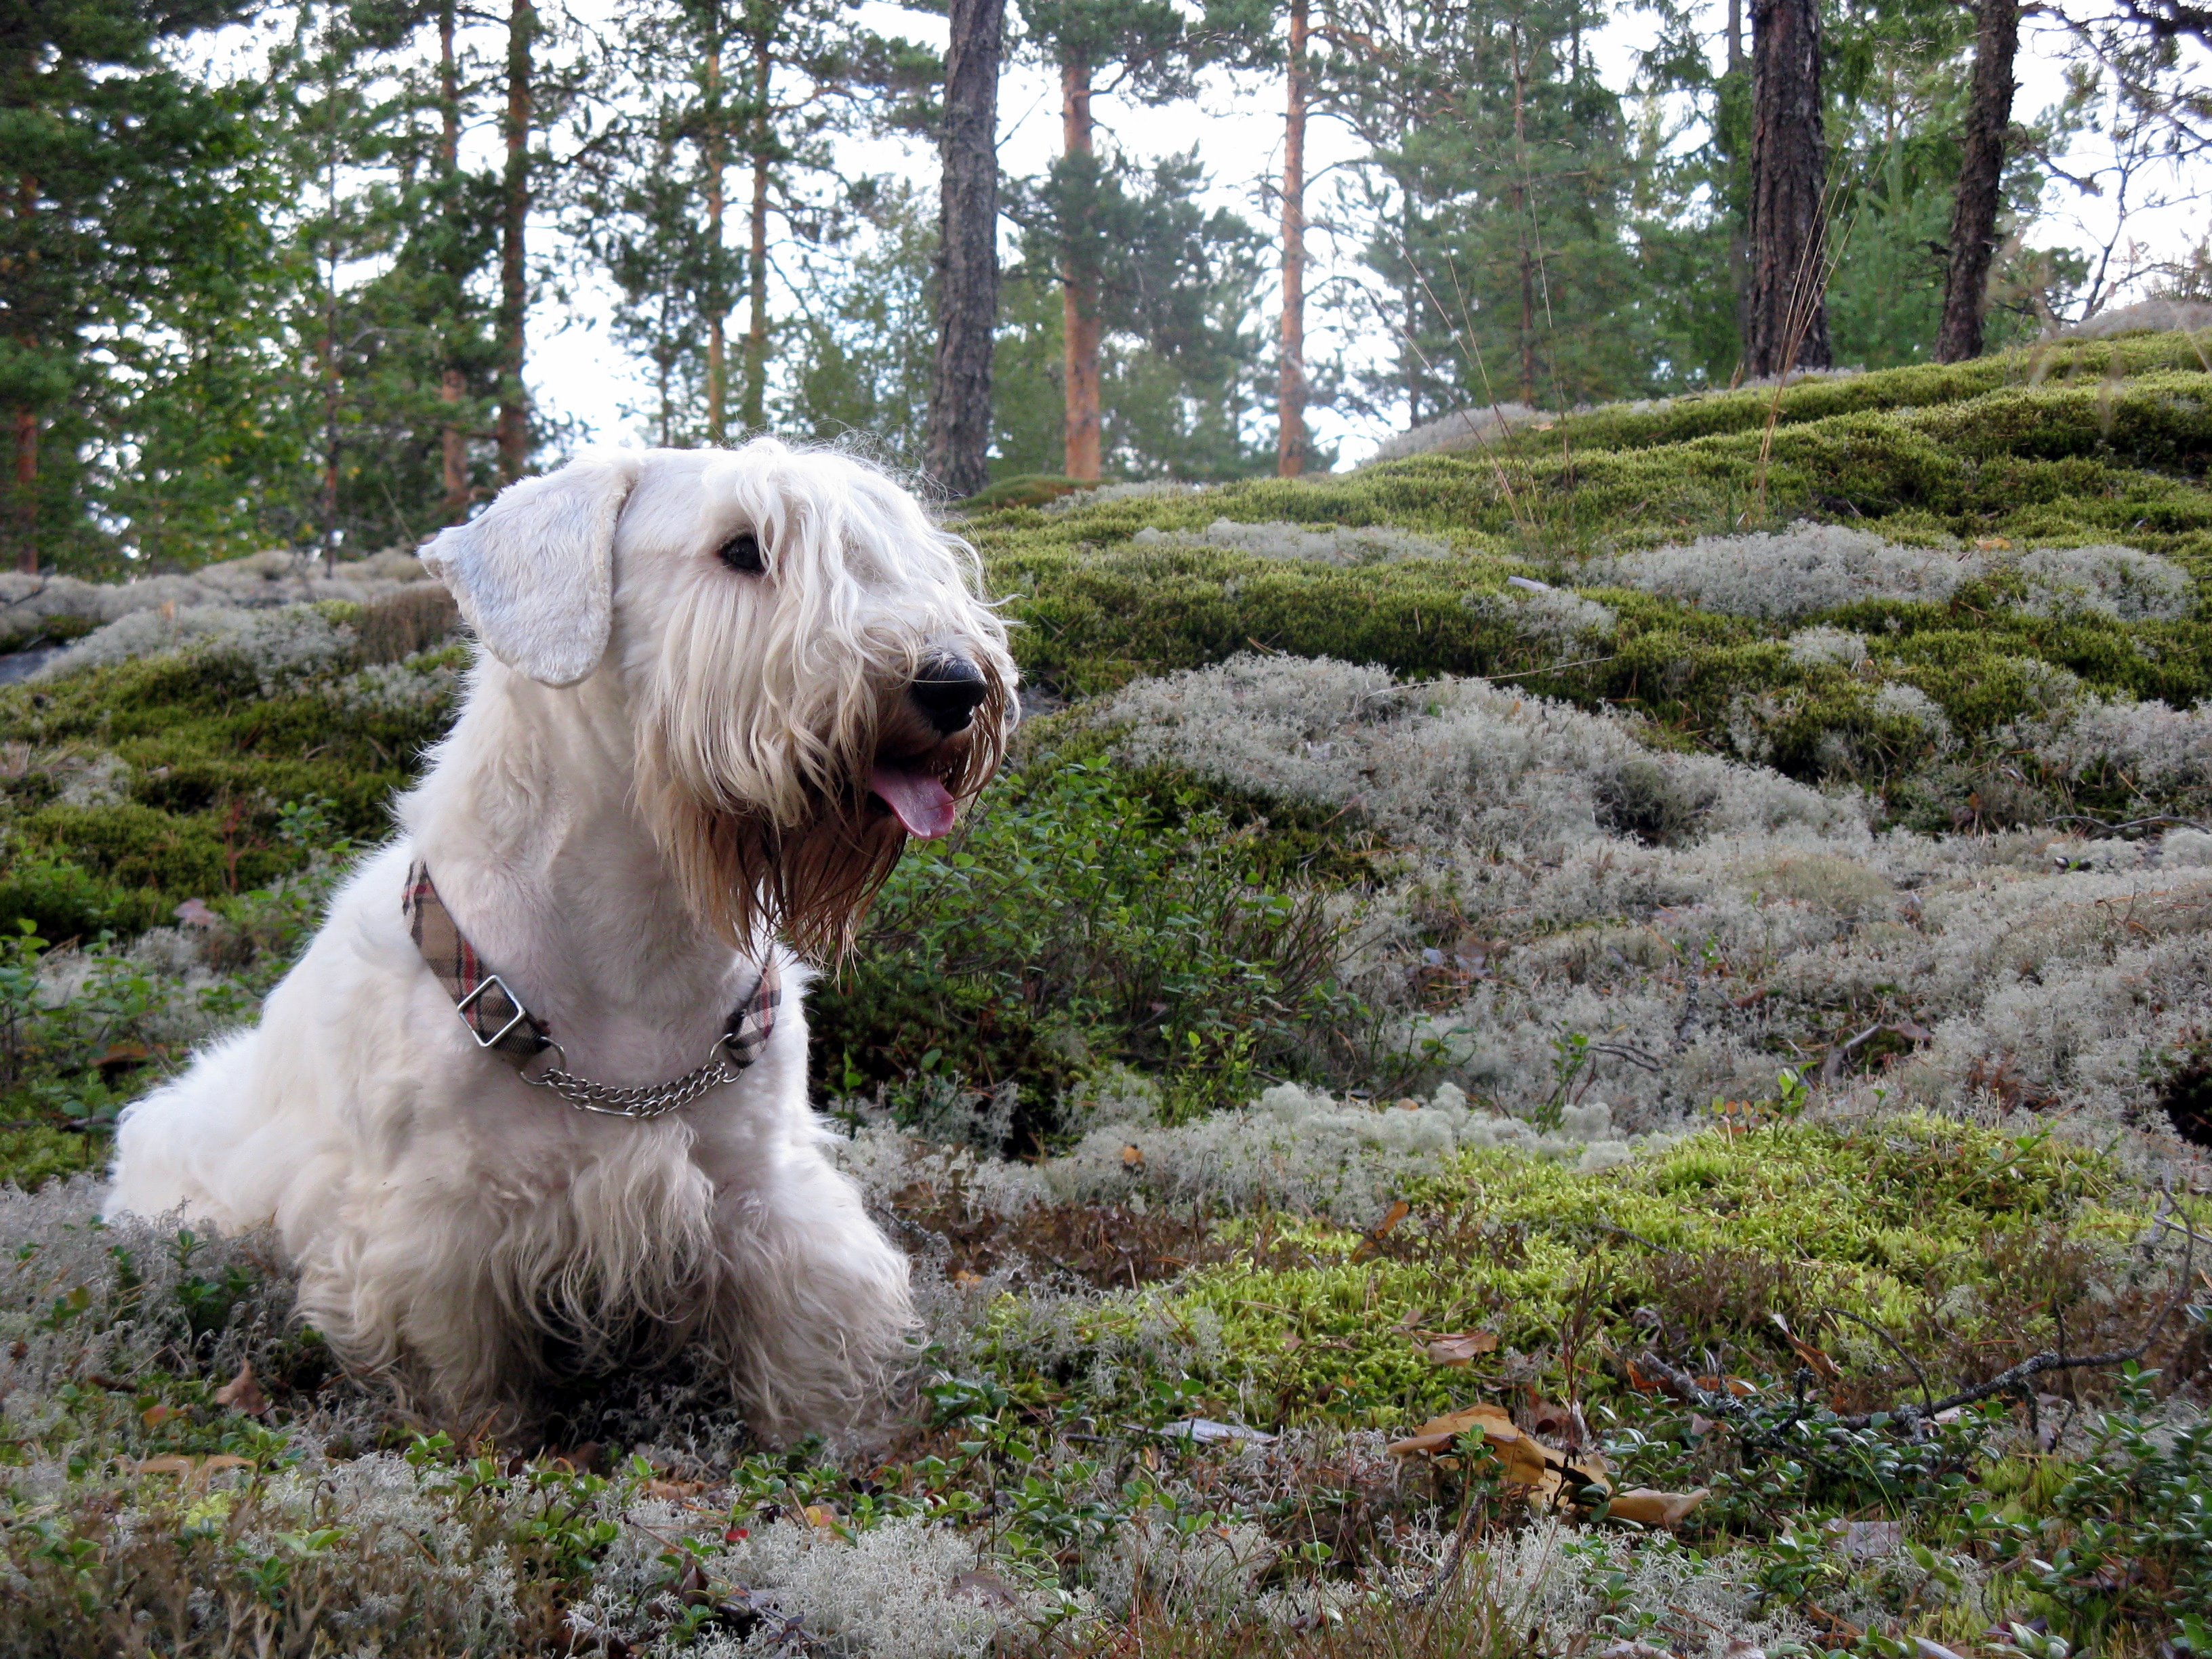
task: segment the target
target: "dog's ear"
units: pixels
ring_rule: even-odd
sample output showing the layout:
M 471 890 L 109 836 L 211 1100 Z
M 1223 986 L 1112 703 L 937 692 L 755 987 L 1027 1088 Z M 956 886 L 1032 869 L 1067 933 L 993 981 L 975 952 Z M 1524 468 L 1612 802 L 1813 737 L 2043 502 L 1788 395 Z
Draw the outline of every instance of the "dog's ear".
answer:
M 617 450 L 587 454 L 550 475 L 512 484 L 477 520 L 447 529 L 421 550 L 423 562 L 446 583 L 484 647 L 507 665 L 549 685 L 568 685 L 590 676 L 605 653 L 611 628 L 613 541 L 617 520 L 638 475 L 641 457 Z

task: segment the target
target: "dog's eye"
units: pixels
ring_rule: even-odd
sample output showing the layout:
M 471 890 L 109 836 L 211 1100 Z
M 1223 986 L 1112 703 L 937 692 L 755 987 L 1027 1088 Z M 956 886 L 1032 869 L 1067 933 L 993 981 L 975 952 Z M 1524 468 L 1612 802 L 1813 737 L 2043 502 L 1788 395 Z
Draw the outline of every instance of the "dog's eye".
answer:
M 734 534 L 720 548 L 718 556 L 727 568 L 740 574 L 760 574 L 766 571 L 764 556 L 757 537 L 750 530 Z

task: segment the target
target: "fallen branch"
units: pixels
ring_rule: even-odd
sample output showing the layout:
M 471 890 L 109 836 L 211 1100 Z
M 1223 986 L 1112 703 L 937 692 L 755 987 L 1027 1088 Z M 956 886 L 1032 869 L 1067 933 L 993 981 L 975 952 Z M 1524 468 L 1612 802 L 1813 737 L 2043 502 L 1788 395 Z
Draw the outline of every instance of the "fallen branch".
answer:
M 2136 1346 L 2092 1355 L 2074 1355 L 2054 1350 L 2031 1356 L 1982 1383 L 1957 1391 L 1942 1400 L 1927 1401 L 1925 1379 L 1921 1377 L 1923 1404 L 1902 1403 L 1884 1410 L 1837 1418 L 1839 1425 L 1853 1430 L 1871 1427 L 1878 1416 L 1900 1425 L 1908 1438 L 1918 1439 L 1924 1425 L 1964 1407 L 2000 1395 L 2027 1393 L 2026 1385 L 2037 1376 L 2049 1373 L 2115 1367 L 2143 1358 L 2189 1289 L 2194 1273 L 2194 1250 L 2198 1237 L 2185 1220 L 2178 1223 L 2161 1213 L 2153 1228 L 2171 1227 L 2185 1235 L 2185 1259 L 2174 1288 Z M 1692 1376 L 1647 1351 L 1638 1364 L 1659 1379 L 1677 1399 L 1716 1419 L 1740 1423 L 1751 1413 L 1727 1390 L 1706 1390 Z
M 2117 823 L 2109 823 L 2089 815 L 2067 814 L 2047 817 L 2044 822 L 2048 826 L 2071 823 L 2084 823 L 2111 832 L 2160 826 L 2185 828 L 2212 834 L 2212 827 L 2195 820 L 2168 815 L 2156 815 Z

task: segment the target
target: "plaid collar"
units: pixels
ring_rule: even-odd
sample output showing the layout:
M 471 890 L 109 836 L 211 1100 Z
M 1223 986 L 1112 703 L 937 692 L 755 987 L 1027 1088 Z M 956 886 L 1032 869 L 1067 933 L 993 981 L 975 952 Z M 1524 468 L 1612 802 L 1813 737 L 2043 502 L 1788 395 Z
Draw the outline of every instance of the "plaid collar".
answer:
M 443 902 L 423 862 L 416 860 L 410 868 L 402 907 L 418 950 L 447 992 L 479 1048 L 497 1053 L 521 1066 L 556 1045 L 548 1023 L 529 1012 L 498 974 L 488 971 Z M 758 985 L 731 1012 L 717 1048 L 738 1068 L 751 1065 L 771 1036 L 781 998 L 780 979 L 772 952 L 763 961 Z

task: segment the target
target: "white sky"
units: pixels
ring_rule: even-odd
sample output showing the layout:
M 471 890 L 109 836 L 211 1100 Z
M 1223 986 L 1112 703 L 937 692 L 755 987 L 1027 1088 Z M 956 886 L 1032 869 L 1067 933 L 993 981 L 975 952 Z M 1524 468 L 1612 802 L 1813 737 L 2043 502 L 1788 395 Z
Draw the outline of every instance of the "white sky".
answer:
M 1194 102 L 1149 109 L 1104 94 L 1093 106 L 1099 125 L 1123 151 L 1143 161 L 1197 146 L 1213 178 L 1207 204 L 1232 207 L 1271 236 L 1273 216 L 1261 203 L 1261 182 L 1279 172 L 1282 93 L 1279 77 L 1213 74 Z M 603 321 L 617 299 L 603 283 L 576 281 L 565 304 L 545 304 L 532 321 L 532 388 L 549 410 L 576 418 L 591 441 L 642 440 L 641 423 L 624 418 L 623 408 L 648 403 L 643 375 L 611 342 Z M 1060 145 L 1057 76 L 1041 66 L 1016 61 L 1000 89 L 1000 153 L 1003 169 L 1016 176 L 1038 173 L 1049 165 Z M 2212 189 L 2212 167 L 2201 163 L 2192 174 L 2153 180 L 2165 203 L 2130 213 L 2128 234 L 2152 258 L 2179 258 L 2204 234 L 2204 195 Z M 1359 280 L 1355 249 L 1334 261 L 1324 238 L 1310 249 L 1318 265 L 1309 276 L 1309 354 L 1316 362 L 1342 350 L 1356 359 L 1388 354 L 1389 339 L 1340 337 L 1331 307 L 1313 301 L 1325 279 Z M 2036 240 L 2097 249 L 2109 235 L 2116 204 L 2054 183 Z M 2032 120 L 2063 91 L 2057 31 L 2031 16 L 2024 30 L 2014 119 Z M 1632 81 L 1635 57 L 1657 27 L 1650 18 L 1626 10 L 1591 46 L 1607 85 L 1622 89 Z M 937 167 L 933 148 L 880 140 L 849 147 L 851 169 L 899 175 L 933 191 Z M 1340 466 L 1362 459 L 1388 432 L 1389 425 L 1316 408 L 1310 417 L 1320 441 L 1340 444 Z M 1357 149 L 1334 124 L 1317 121 L 1309 137 L 1309 213 L 1326 200 L 1328 167 L 1352 158 Z M 860 14 L 864 27 L 944 46 L 945 20 L 868 0 Z M 2069 172 L 2092 173 L 2110 153 L 2101 139 L 2091 134 L 2065 160 Z M 1720 59 L 1722 4 L 1706 7 L 1712 57 Z M 619 0 L 583 0 L 582 9 L 603 7 L 609 20 L 620 16 Z M 1272 283 L 1259 301 L 1270 312 L 1274 303 Z

